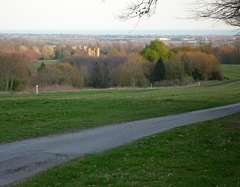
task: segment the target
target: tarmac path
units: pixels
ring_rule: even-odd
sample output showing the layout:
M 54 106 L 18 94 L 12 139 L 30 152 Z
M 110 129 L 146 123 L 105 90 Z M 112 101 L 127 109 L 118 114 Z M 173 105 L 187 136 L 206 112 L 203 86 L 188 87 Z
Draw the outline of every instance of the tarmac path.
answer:
M 210 85 L 204 86 L 205 87 L 214 87 L 221 86 L 233 83 L 240 81 L 240 79 L 235 79 L 237 80 L 231 80 L 226 82 L 222 82 Z
M 240 103 L 209 109 L 162 117 L 143 120 L 95 128 L 73 133 L 43 137 L 20 141 L 12 143 L 2 144 L 0 146 L 0 186 L 5 186 L 22 181 L 39 172 L 77 157 L 80 157 L 87 154 L 96 153 L 131 142 L 140 138 L 161 132 L 173 128 L 198 122 L 210 120 L 234 114 L 240 112 Z

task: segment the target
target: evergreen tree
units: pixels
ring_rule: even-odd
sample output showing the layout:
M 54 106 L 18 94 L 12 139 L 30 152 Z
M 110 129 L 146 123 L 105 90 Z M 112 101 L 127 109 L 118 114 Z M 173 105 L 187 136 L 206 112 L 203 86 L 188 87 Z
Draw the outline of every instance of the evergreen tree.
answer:
M 103 63 L 105 64 L 101 67 L 102 73 L 102 77 L 103 75 L 101 87 L 104 88 L 105 88 L 109 87 L 110 79 L 110 71 L 106 63 Z
M 96 62 L 93 68 L 91 78 L 91 86 L 95 88 L 99 88 L 102 81 L 101 80 L 101 70 L 100 66 L 98 62 Z
M 61 50 L 59 49 L 58 48 L 55 52 L 55 59 L 62 59 L 63 58 L 63 54 Z
M 108 68 L 106 63 L 105 63 L 102 65 L 97 62 L 96 62 L 94 66 L 92 71 L 91 82 L 91 86 L 95 88 L 105 88 L 109 87 L 110 79 L 110 72 L 109 68 Z
M 160 81 L 164 79 L 165 77 L 165 71 L 166 73 L 165 68 L 165 66 L 163 61 L 162 58 L 159 58 L 159 59 L 155 65 L 152 76 L 152 80 L 155 81 Z

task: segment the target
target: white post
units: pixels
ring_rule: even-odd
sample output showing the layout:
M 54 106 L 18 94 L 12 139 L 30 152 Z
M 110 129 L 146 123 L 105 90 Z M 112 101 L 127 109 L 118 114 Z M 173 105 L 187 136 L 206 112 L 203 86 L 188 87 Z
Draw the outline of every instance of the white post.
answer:
M 38 85 L 36 85 L 36 93 L 38 96 Z
M 152 82 L 151 84 L 151 89 L 152 87 Z
M 202 83 L 198 82 L 198 86 L 202 85 L 200 84 Z

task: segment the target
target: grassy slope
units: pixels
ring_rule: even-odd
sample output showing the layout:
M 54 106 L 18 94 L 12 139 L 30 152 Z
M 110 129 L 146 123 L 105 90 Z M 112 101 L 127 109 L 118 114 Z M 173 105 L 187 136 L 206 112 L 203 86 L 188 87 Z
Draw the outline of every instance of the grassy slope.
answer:
M 161 116 L 191 111 L 206 108 L 240 102 L 240 81 L 229 85 L 211 88 L 199 87 L 191 87 L 154 89 L 147 92 L 138 92 L 142 89 L 129 90 L 131 89 L 75 92 L 43 93 L 39 95 L 29 94 L 6 94 L 0 95 L 0 143 L 50 134 L 83 129 L 109 124 Z
M 174 129 L 166 132 L 139 140 L 134 143 L 107 151 L 103 153 L 95 155 L 91 155 L 75 160 L 42 173 L 20 186 L 240 186 L 240 168 L 240 150 L 240 133 L 239 129 L 240 114 L 234 116 Z M 62 100 L 66 102 L 64 107 L 68 108 L 69 101 L 72 101 L 73 107 L 80 102 L 82 107 L 76 108 L 77 109 L 91 112 L 91 104 L 98 109 L 93 111 L 101 112 L 102 119 L 97 118 L 95 113 L 96 120 L 105 123 L 106 113 L 115 113 L 114 118 L 120 120 L 128 120 L 121 115 L 129 116 L 129 120 L 180 112 L 230 103 L 239 102 L 239 83 L 232 84 L 219 87 L 209 88 L 196 87 L 188 88 L 175 88 L 159 90 L 155 90 L 151 92 L 133 93 L 129 90 L 71 93 L 44 94 L 36 98 L 46 104 L 43 111 L 49 112 L 47 102 L 51 103 L 55 107 L 58 102 Z M 14 96 L 6 96 L 5 100 L 9 101 L 34 99 L 34 95 L 20 95 L 18 99 Z M 225 76 L 235 80 L 238 75 L 237 71 L 235 75 Z M 37 103 L 34 108 L 43 107 L 42 103 Z M 230 72 L 224 66 L 224 72 Z M 110 106 L 111 110 L 105 110 Z M 113 120 L 110 115 L 109 120 Z M 48 125 L 52 126 L 51 121 Z
M 240 102 L 240 82 L 218 87 L 211 88 L 197 87 L 158 89 L 147 92 L 131 92 L 137 90 L 114 90 L 81 92 L 63 93 L 45 93 L 37 96 L 32 94 L 8 95 L 0 95 L 0 142 L 4 142 L 9 141 L 43 135 L 83 129 L 109 124 L 167 115 L 223 105 Z
M 225 77 L 231 80 L 238 79 L 240 79 L 240 65 L 225 65 L 227 64 L 221 66 L 222 68 L 223 73 Z
M 39 174 L 32 179 L 20 186 L 24 187 L 29 186 L 101 186 L 239 186 L 240 184 L 240 126 L 240 114 L 233 116 L 174 129 L 155 135 L 141 139 L 133 143 L 94 155 L 89 155 L 82 158 L 71 161 L 61 166 L 55 167 L 45 172 Z

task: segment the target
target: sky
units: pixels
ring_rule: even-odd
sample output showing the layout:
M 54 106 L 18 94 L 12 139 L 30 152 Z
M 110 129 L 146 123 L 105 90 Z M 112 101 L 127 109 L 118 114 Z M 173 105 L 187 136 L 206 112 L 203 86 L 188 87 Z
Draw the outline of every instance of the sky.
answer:
M 134 29 L 145 30 L 169 30 L 206 29 L 204 30 L 213 29 L 235 29 L 235 28 L 209 20 L 200 20 L 184 19 L 190 17 L 192 13 L 188 11 L 189 7 L 193 6 L 195 0 L 159 0 L 159 1 L 156 13 L 150 19 L 143 19 L 139 24 L 137 20 L 123 21 L 119 21 L 116 17 L 127 5 L 131 1 L 127 0 L 48 0 L 0 0 L 1 9 L 0 14 L 0 30 L 130 30 Z M 131 0 L 135 2 L 138 0 Z

